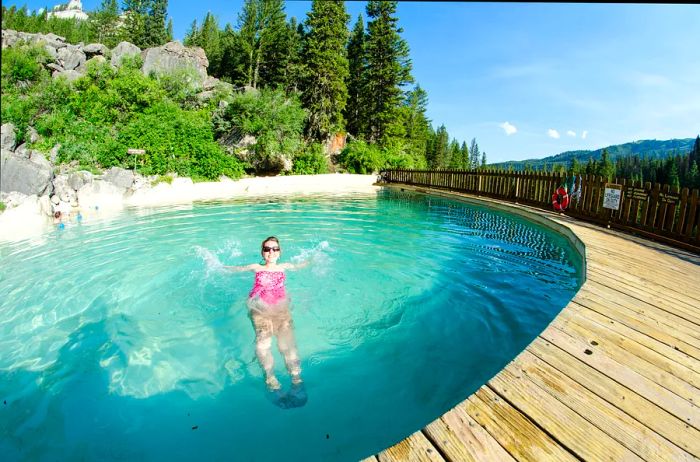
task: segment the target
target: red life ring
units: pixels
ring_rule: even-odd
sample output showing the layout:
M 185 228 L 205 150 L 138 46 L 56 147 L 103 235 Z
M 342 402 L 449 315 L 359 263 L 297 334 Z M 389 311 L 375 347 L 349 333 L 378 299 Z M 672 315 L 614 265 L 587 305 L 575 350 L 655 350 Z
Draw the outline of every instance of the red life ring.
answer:
M 568 207 L 569 203 L 569 196 L 566 188 L 562 186 L 559 186 L 552 196 L 552 204 L 555 211 L 562 212 Z

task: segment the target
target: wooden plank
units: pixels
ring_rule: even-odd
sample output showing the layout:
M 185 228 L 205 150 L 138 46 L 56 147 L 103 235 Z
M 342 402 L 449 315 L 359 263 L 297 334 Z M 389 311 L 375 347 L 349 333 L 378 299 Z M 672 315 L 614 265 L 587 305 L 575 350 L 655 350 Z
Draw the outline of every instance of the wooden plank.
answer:
M 575 318 L 564 318 L 558 317 L 551 325 L 565 332 L 572 337 L 588 343 L 593 354 L 602 352 L 609 358 L 632 369 L 637 373 L 688 401 L 690 406 L 694 403 L 700 403 L 700 390 L 692 384 L 694 372 L 679 365 L 675 365 L 661 356 L 629 339 L 611 333 L 608 329 L 579 317 Z M 700 410 L 698 410 L 698 417 L 700 422 Z
M 544 462 L 577 461 L 578 459 L 561 446 L 554 440 L 485 385 L 459 406 L 464 406 L 467 413 L 493 436 L 505 450 L 517 460 Z
M 682 278 L 680 273 L 675 275 L 677 279 L 673 280 L 671 275 L 662 275 L 657 272 L 637 266 L 628 265 L 626 271 L 612 267 L 608 259 L 603 257 L 590 260 L 589 268 L 597 271 L 603 279 L 614 279 L 622 282 L 625 288 L 631 286 L 643 292 L 656 294 L 659 299 L 666 299 L 679 302 L 696 311 L 700 304 L 700 297 L 696 291 L 700 284 L 700 277 L 691 277 Z M 653 283 L 657 287 L 667 289 L 662 291 L 652 290 L 649 283 Z
M 637 331 L 616 320 L 585 307 L 575 302 L 571 302 L 560 314 L 559 317 L 565 317 L 569 316 L 573 313 L 604 326 L 620 335 L 633 340 L 642 345 L 643 345 L 668 359 L 685 367 L 700 375 L 700 361 L 687 354 L 664 343 L 649 335 Z
M 602 303 L 589 293 L 584 294 L 580 294 L 575 298 L 575 302 L 586 308 L 613 319 L 637 331 L 650 336 L 662 342 L 675 349 L 696 359 L 700 359 L 700 348 L 679 338 L 677 331 L 671 330 L 664 324 L 657 321 L 651 323 L 648 316 L 638 314 L 638 311 L 624 307 L 619 304 L 606 304 L 605 299 L 602 300 Z
M 598 396 L 538 357 L 525 350 L 509 367 L 513 373 L 527 379 L 571 409 L 587 421 L 645 460 L 658 461 L 689 461 L 694 459 L 690 454 L 672 443 L 613 405 Z
M 371 456 L 361 460 L 363 461 L 360 462 L 378 462 L 378 460 L 376 456 Z
M 555 345 L 542 339 L 538 339 L 530 344 L 527 350 L 596 395 L 618 408 L 681 448 L 695 456 L 700 456 L 700 432 L 656 404 L 646 399 L 630 389 L 609 377 L 604 373 L 581 361 Z
M 377 456 L 379 462 L 444 462 L 444 458 L 440 454 L 420 431 L 418 431 L 395 445 L 381 452 Z
M 610 358 L 604 353 L 588 342 L 575 338 L 551 325 L 540 336 L 546 340 L 563 349 L 580 360 L 600 371 L 646 398 L 654 402 L 696 429 L 700 428 L 700 410 L 693 404 L 654 382 L 638 372 Z
M 697 215 L 699 199 L 699 191 L 695 188 L 690 196 L 689 205 L 686 212 L 685 227 L 683 234 L 687 238 L 691 238 L 693 229 L 696 223 L 695 222 Z
M 534 383 L 522 374 L 513 373 L 513 367 L 507 367 L 488 383 L 495 391 L 518 409 L 540 425 L 546 432 L 581 459 L 586 460 L 642 461 L 641 458 L 605 433 Z
M 648 319 L 666 324 L 684 336 L 680 337 L 699 346 L 697 341 L 700 337 L 698 330 L 698 324 L 692 309 L 679 303 L 675 305 L 671 302 L 660 297 L 655 294 L 629 287 L 620 288 L 620 282 L 607 280 L 604 284 L 597 278 L 588 280 L 586 290 L 577 294 L 576 299 L 595 299 L 608 306 L 613 305 L 631 310 L 641 315 L 648 316 Z
M 467 414 L 463 406 L 457 406 L 424 428 L 423 432 L 435 447 L 450 461 L 479 462 L 512 462 L 516 461 L 498 443 L 493 437 L 472 418 Z

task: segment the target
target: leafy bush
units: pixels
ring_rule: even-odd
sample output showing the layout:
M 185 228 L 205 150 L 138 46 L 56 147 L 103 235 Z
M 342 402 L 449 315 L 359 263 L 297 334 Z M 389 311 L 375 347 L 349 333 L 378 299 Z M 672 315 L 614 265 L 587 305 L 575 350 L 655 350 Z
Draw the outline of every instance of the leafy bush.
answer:
M 328 162 L 324 154 L 322 145 L 318 143 L 312 143 L 311 145 L 307 146 L 305 150 L 298 154 L 293 160 L 292 174 L 319 174 L 328 172 Z
M 3 212 L 6 208 L 6 204 L 4 202 L 0 201 L 0 212 Z
M 40 45 L 21 43 L 9 48 L 2 49 L 2 86 L 22 84 L 20 85 L 25 87 L 27 83 L 37 82 L 40 78 L 48 76 L 48 72 L 44 69 L 43 64 L 49 61 L 50 58 L 47 51 Z
M 351 173 L 367 174 L 379 171 L 384 165 L 383 154 L 376 145 L 368 144 L 363 141 L 353 141 L 344 148 L 338 156 L 338 161 L 341 166 Z
M 134 160 L 125 152 L 130 148 L 145 149 L 146 151 L 140 171 L 145 174 L 158 174 L 163 175 L 170 172 L 175 172 L 182 176 L 199 177 L 207 179 L 215 179 L 222 175 L 237 179 L 243 174 L 243 167 L 240 161 L 226 154 L 220 146 L 214 141 L 209 116 L 205 111 L 184 111 L 172 102 L 164 102 L 156 105 L 137 116 L 120 131 L 117 137 L 118 150 L 107 153 L 99 161 L 106 167 L 115 165 L 126 166 Z
M 284 169 L 287 160 L 300 150 L 303 143 L 301 136 L 306 115 L 297 96 L 287 97 L 283 91 L 263 89 L 259 92 L 247 92 L 233 96 L 225 108 L 214 115 L 213 120 L 216 136 L 233 143 L 238 141 L 246 135 L 251 135 L 256 138 L 252 153 L 243 159 L 257 172 L 278 172 Z
M 198 102 L 196 95 L 203 89 L 199 81 L 200 77 L 196 69 L 192 67 L 188 67 L 169 74 L 161 74 L 156 77 L 161 87 L 169 98 L 173 101 L 177 103 L 182 107 L 193 108 L 197 106 Z

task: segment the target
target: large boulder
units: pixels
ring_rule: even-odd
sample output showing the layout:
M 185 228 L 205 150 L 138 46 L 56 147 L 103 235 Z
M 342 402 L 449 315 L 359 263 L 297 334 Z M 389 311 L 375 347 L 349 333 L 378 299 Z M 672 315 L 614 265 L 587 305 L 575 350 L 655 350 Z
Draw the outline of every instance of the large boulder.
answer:
M 82 50 L 87 56 L 102 55 L 107 55 L 109 49 L 105 45 L 98 43 L 90 43 L 92 44 L 85 45 Z
M 49 193 L 52 189 L 53 170 L 51 165 L 42 154 L 32 150 L 29 159 L 18 156 L 8 151 L 2 151 L 0 154 L 0 190 L 4 192 L 16 191 L 28 195 L 35 195 L 40 196 L 45 192 Z
M 66 70 L 74 70 L 84 63 L 86 60 L 86 54 L 77 46 L 70 45 L 64 48 L 60 48 L 57 52 L 57 62 Z
M 184 47 L 180 42 L 174 41 L 159 47 L 150 48 L 144 51 L 142 71 L 145 75 L 149 75 L 152 71 L 155 75 L 177 73 L 190 68 L 194 69 L 199 78 L 197 83 L 200 88 L 207 78 L 207 69 L 209 62 L 203 49 L 198 47 Z
M 0 148 L 4 151 L 11 151 L 15 149 L 16 140 L 15 127 L 12 123 L 4 123 L 0 128 Z
M 63 71 L 54 71 L 52 75 L 53 78 L 58 78 L 63 77 L 69 82 L 74 81 L 83 76 L 79 71 L 75 70 L 65 70 Z
M 117 167 L 113 167 L 103 173 L 102 180 L 111 183 L 120 188 L 126 189 L 131 188 L 134 182 L 134 173 L 132 170 L 128 170 Z
M 96 180 L 82 186 L 77 192 L 77 197 L 81 210 L 117 210 L 122 208 L 125 189 L 108 182 L 100 180 Z
M 121 41 L 116 47 L 112 49 L 111 56 L 111 65 L 115 67 L 119 67 L 124 57 L 136 55 L 140 55 L 141 51 L 139 47 L 129 42 Z

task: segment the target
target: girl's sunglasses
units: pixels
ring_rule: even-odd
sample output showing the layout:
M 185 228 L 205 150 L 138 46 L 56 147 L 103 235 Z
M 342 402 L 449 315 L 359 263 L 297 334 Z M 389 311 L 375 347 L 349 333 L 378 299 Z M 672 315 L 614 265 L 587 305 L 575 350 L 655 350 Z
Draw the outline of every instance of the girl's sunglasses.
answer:
M 267 253 L 268 252 L 275 251 L 273 252 L 278 252 L 280 251 L 280 247 L 270 247 L 264 246 L 263 248 L 263 252 Z

